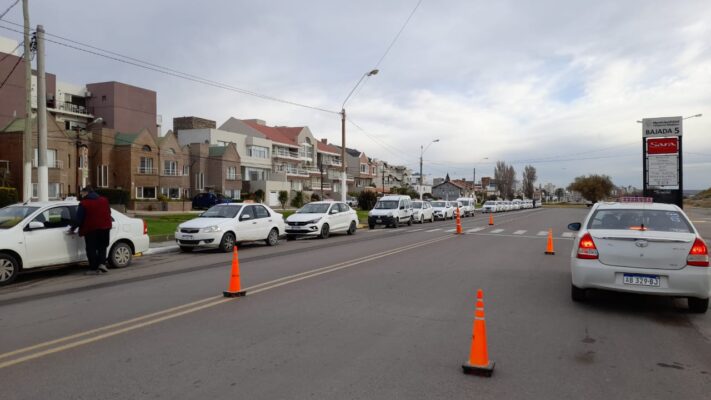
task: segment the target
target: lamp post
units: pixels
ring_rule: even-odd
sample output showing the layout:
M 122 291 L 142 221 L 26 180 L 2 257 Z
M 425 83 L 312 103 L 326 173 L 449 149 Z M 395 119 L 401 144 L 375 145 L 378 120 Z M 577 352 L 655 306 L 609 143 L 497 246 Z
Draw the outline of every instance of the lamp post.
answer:
M 374 76 L 380 71 L 377 69 L 373 69 L 362 76 L 342 103 L 341 119 L 342 125 L 342 140 L 341 159 L 342 165 L 341 188 L 341 200 L 346 203 L 347 189 L 347 174 L 346 151 L 346 114 L 345 107 L 346 103 L 356 89 L 366 77 Z
M 439 139 L 436 139 L 432 141 L 425 147 L 421 146 L 420 162 L 419 181 L 419 197 L 421 201 L 423 198 L 423 155 L 426 150 L 432 145 L 430 144 L 436 143 L 440 141 Z

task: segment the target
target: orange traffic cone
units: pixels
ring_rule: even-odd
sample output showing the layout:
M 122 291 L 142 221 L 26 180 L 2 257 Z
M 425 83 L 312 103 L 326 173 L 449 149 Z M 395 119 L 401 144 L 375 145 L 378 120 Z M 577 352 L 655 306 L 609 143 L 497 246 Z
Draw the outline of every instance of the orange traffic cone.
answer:
M 555 255 L 555 253 L 553 243 L 553 238 L 552 229 L 549 229 L 547 241 L 547 247 L 545 253 L 547 255 Z
M 493 226 L 494 224 L 494 219 L 493 214 L 490 214 L 489 223 L 490 226 Z
M 458 234 L 462 234 L 462 226 L 461 224 L 460 211 L 458 207 L 456 210 L 456 233 Z
M 464 374 L 472 374 L 490 377 L 493 373 L 495 363 L 489 360 L 488 356 L 487 345 L 483 295 L 483 292 L 480 288 L 477 293 L 477 298 L 475 315 L 473 327 L 472 340 L 470 348 L 470 352 L 468 360 L 462 366 Z
M 233 254 L 231 274 L 229 286 L 228 290 L 223 292 L 224 297 L 239 297 L 246 296 L 246 290 L 241 290 L 239 263 L 238 252 L 236 244 L 233 248 Z

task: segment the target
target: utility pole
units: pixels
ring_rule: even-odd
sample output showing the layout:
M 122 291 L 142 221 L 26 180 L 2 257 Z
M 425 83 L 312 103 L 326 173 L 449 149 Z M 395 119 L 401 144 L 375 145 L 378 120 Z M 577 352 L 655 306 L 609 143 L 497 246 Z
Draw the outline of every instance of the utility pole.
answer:
M 346 202 L 347 197 L 347 174 L 346 151 L 346 113 L 345 108 L 342 108 L 341 114 L 342 130 L 342 140 L 341 159 L 342 165 L 341 188 L 341 201 Z
M 31 200 L 32 194 L 32 169 L 33 147 L 32 129 L 31 86 L 31 60 L 29 6 L 27 0 L 23 0 L 24 34 L 24 54 L 23 54 L 25 70 L 25 94 L 26 98 L 25 105 L 25 123 L 23 137 L 23 180 L 22 184 L 23 190 L 23 202 L 27 202 Z
M 381 166 L 382 176 L 382 187 L 383 197 L 385 194 L 385 169 L 384 164 L 383 162 Z
M 419 197 L 421 201 L 423 198 L 423 175 L 422 177 L 423 171 L 423 156 L 424 148 L 422 144 L 421 147 L 421 151 L 419 167 L 420 167 L 419 172 Z
M 36 33 L 37 35 L 37 105 L 38 137 L 38 195 L 39 201 L 48 201 L 48 176 L 47 153 L 47 142 L 46 95 L 45 62 L 44 39 L 44 31 L 43 25 L 38 25 Z

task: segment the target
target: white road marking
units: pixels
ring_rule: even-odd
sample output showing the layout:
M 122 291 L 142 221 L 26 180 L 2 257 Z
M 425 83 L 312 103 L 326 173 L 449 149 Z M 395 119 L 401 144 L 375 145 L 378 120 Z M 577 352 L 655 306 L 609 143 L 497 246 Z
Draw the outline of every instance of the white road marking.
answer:
M 424 230 L 424 228 L 417 228 L 419 229 L 414 229 L 407 231 L 410 232 L 415 232 Z
M 564 232 L 563 234 L 562 232 L 562 237 L 570 238 L 574 236 L 575 235 L 571 232 Z
M 465 232 L 468 233 L 472 233 L 481 231 L 487 228 L 483 227 L 478 227 L 476 228 L 470 229 Z
M 494 234 L 503 232 L 505 230 L 503 229 L 495 229 L 491 231 L 490 232 L 490 233 L 494 233 Z
M 432 232 L 439 231 L 442 229 L 440 228 L 436 228 L 434 229 L 428 230 L 425 232 Z
M 515 235 L 521 235 L 527 232 L 526 230 L 518 230 L 512 233 Z
M 545 236 L 549 233 L 546 231 L 539 231 L 537 235 L 540 236 Z
M 448 233 L 454 232 L 456 231 L 456 227 L 455 229 L 449 229 L 444 232 Z

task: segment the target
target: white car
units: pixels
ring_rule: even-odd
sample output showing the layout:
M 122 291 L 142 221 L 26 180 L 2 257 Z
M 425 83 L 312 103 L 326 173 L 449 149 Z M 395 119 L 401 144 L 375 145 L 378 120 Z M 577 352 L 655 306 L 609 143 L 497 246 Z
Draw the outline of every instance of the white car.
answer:
M 286 225 L 287 240 L 292 240 L 299 236 L 317 236 L 323 239 L 328 238 L 331 233 L 342 232 L 352 235 L 356 232 L 358 221 L 357 213 L 350 206 L 342 202 L 324 201 L 310 202 L 304 206 L 286 219 Z
M 502 212 L 506 211 L 505 201 L 497 200 L 495 204 L 496 204 L 496 212 Z
M 678 206 L 669 204 L 624 202 L 620 203 L 595 203 L 584 222 L 569 224 L 568 229 L 578 231 L 571 254 L 572 296 L 573 301 L 585 301 L 587 289 L 597 289 L 665 296 L 687 297 L 690 311 L 702 313 L 706 312 L 711 294 L 711 269 L 709 263 L 708 247 L 686 215 Z
M 460 211 L 462 212 L 462 217 L 473 216 L 475 212 L 476 208 L 476 198 L 469 198 L 463 197 L 456 200 L 461 203 L 462 207 Z
M 86 260 L 85 242 L 83 238 L 76 234 L 68 234 L 68 229 L 75 217 L 79 203 L 75 201 L 51 201 L 12 205 L 0 209 L 0 286 L 11 283 L 22 271 L 40 267 L 73 264 Z M 149 247 L 149 239 L 145 222 L 140 219 L 128 217 L 112 209 L 111 214 L 113 221 L 108 249 L 107 260 L 112 267 L 121 268 L 130 264 L 133 255 L 147 251 Z
M 264 240 L 268 246 L 276 246 L 279 242 L 279 237 L 285 233 L 284 217 L 264 204 L 250 203 L 227 203 L 213 206 L 196 218 L 180 224 L 175 233 L 175 239 L 182 252 L 190 252 L 197 247 L 218 248 L 224 252 L 231 252 L 236 243 Z
M 434 214 L 432 205 L 428 202 L 415 200 L 416 201 L 412 201 L 413 213 L 413 221 L 415 222 L 424 223 L 425 221 L 434 222 Z
M 434 201 L 430 204 L 432 204 L 434 216 L 435 219 L 440 219 L 445 220 L 454 218 L 454 206 L 452 202 L 446 201 Z
M 401 195 L 389 195 L 379 198 L 374 207 L 368 214 L 368 221 L 369 229 L 373 229 L 378 225 L 390 226 L 397 228 L 401 222 L 411 225 L 413 221 L 413 214 L 412 201 L 409 196 Z
M 481 209 L 482 214 L 483 213 L 493 213 L 497 212 L 497 202 L 492 200 L 487 200 L 483 205 Z
M 514 210 L 518 210 L 523 209 L 523 204 L 522 200 L 518 199 L 514 199 L 512 202 L 512 205 Z

